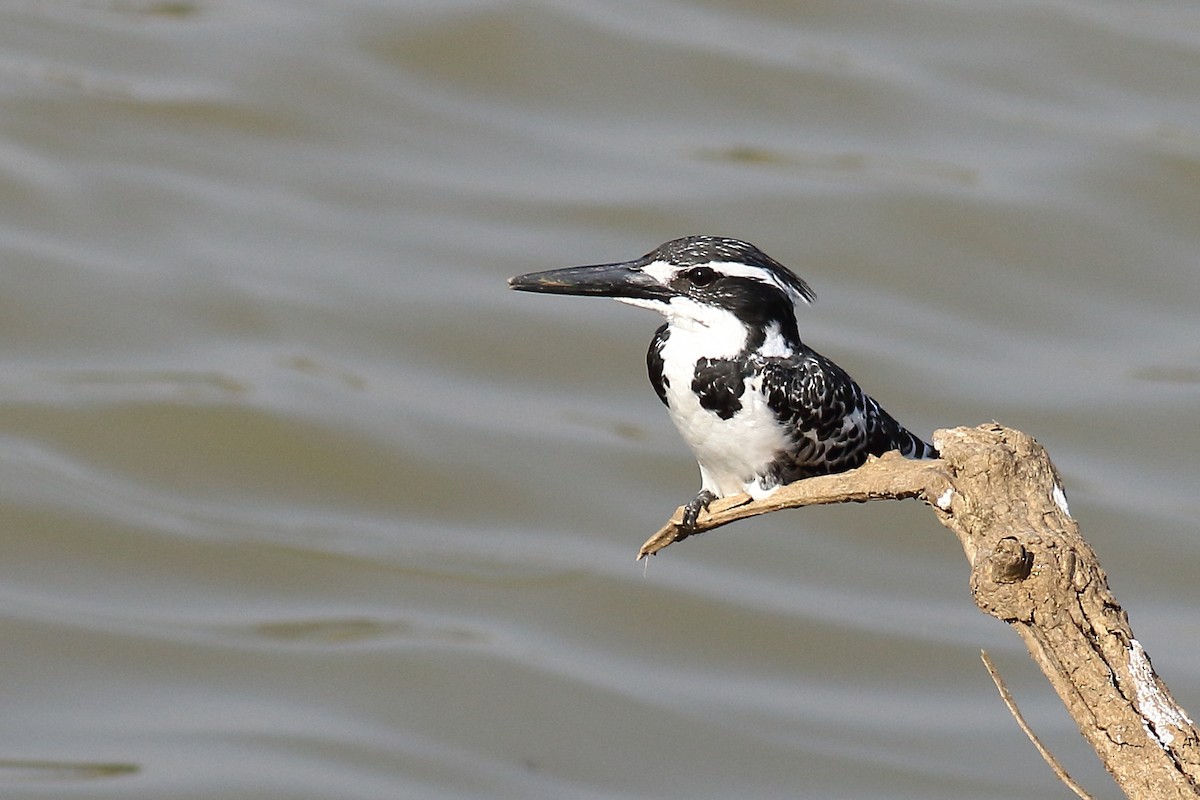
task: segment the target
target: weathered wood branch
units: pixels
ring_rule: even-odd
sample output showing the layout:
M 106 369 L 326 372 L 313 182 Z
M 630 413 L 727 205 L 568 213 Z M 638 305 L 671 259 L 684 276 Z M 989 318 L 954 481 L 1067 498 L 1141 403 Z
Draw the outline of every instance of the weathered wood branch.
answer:
M 1043 447 L 1024 433 L 993 424 L 937 431 L 933 438 L 943 457 L 935 461 L 911 461 L 891 453 L 850 472 L 808 479 L 786 486 L 762 502 L 744 496 L 718 501 L 698 520 L 696 534 L 736 520 L 785 508 L 880 499 L 919 498 L 931 507 L 940 522 L 956 534 L 971 566 L 970 586 L 975 603 L 987 613 L 1009 624 L 1021 638 L 1086 738 L 1128 798 L 1156 800 L 1200 797 L 1200 733 L 1152 668 L 1145 650 L 1132 633 L 1127 616 L 1109 589 L 1103 569 L 1070 514 L 1060 478 Z M 683 509 L 641 547 L 639 558 L 650 556 L 687 535 L 678 528 Z

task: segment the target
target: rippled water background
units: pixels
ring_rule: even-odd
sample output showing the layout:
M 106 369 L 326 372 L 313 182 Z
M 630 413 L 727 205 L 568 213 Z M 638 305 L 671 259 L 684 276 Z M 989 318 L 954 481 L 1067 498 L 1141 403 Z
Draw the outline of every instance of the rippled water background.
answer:
M 682 2 L 678 0 L 326 2 L 71 0 L 0 7 L 0 791 L 5 798 L 1035 798 L 1066 795 L 1009 718 L 977 657 L 989 649 L 1036 730 L 1094 792 L 1116 794 L 1013 634 L 972 607 L 959 546 L 917 503 L 782 512 L 670 548 L 645 569 L 632 559 L 640 542 L 697 489 L 696 469 L 645 380 L 642 357 L 657 318 L 613 303 L 508 293 L 503 280 L 516 272 L 634 257 L 670 237 L 703 232 L 748 238 L 804 276 L 820 294 L 801 331 L 916 431 L 997 420 L 1038 436 L 1063 472 L 1073 507 L 1156 666 L 1183 705 L 1200 712 L 1197 501 L 1200 435 L 1200 8 L 1189 2 Z

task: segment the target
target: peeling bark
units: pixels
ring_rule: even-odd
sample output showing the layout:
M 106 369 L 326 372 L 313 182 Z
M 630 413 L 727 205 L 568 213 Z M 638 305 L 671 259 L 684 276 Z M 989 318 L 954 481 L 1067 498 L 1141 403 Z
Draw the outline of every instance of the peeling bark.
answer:
M 1024 433 L 994 424 L 937 431 L 933 438 L 943 458 L 916 462 L 890 453 L 847 473 L 811 478 L 785 486 L 761 502 L 742 496 L 719 500 L 697 521 L 696 534 L 736 520 L 784 508 L 881 499 L 919 498 L 930 506 L 940 522 L 956 534 L 971 566 L 970 588 L 977 607 L 1014 628 L 1098 756 L 1129 798 L 1153 800 L 1200 797 L 1200 733 L 1152 668 L 1148 655 L 1133 635 L 1126 614 L 1109 589 L 1103 569 L 1070 514 L 1062 483 L 1044 448 Z M 689 535 L 678 528 L 683 509 L 641 547 L 639 559 L 653 554 Z

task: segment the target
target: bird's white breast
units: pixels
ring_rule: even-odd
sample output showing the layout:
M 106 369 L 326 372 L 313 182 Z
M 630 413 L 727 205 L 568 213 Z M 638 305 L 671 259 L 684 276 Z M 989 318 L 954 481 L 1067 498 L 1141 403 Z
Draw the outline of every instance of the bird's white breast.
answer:
M 731 357 L 744 345 L 746 333 L 738 322 L 739 332 L 731 342 L 730 331 L 716 332 L 709 326 L 696 326 L 673 321 L 668 338 L 662 350 L 668 410 L 672 420 L 693 452 L 700 466 L 703 488 L 721 497 L 746 491 L 756 497 L 765 497 L 775 488 L 764 488 L 756 480 L 789 444 L 782 427 L 760 391 L 760 379 L 755 376 L 747 377 L 740 401 L 742 406 L 730 419 L 723 419 L 715 412 L 704 408 L 692 388 L 696 362 L 700 358 Z

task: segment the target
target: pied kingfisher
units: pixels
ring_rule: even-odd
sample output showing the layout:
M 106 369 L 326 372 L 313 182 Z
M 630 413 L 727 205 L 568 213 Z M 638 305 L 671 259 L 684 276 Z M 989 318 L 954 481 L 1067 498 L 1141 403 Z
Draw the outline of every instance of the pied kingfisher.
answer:
M 800 302 L 812 302 L 816 297 L 805 281 L 749 243 L 729 238 L 693 236 L 669 241 L 637 260 L 532 273 L 510 278 L 509 287 L 521 291 L 611 297 L 625 303 L 658 311 L 668 320 L 655 333 L 646 356 L 650 381 L 672 420 L 698 460 L 703 488 L 686 506 L 681 528 L 692 531 L 699 513 L 715 499 L 744 492 L 757 500 L 766 497 L 780 486 L 807 477 L 844 471 L 862 465 L 869 456 L 895 450 L 910 458 L 937 458 L 936 449 L 904 428 L 859 387 L 844 370 L 800 341 L 794 309 Z

